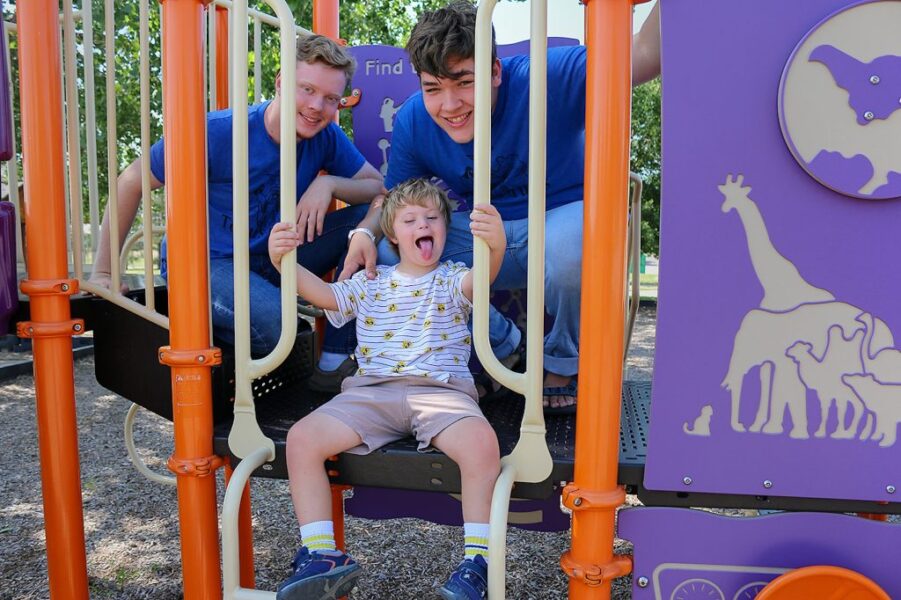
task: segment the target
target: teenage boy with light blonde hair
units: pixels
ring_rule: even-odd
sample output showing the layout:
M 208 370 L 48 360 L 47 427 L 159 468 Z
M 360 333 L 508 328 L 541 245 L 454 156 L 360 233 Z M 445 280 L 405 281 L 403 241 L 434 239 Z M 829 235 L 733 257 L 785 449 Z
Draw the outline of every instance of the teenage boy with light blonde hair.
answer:
M 308 35 L 298 38 L 296 53 L 296 135 L 289 140 L 280 140 L 282 79 L 280 73 L 275 80 L 275 99 L 248 107 L 248 138 L 251 347 L 254 355 L 262 355 L 274 349 L 281 332 L 281 310 L 278 273 L 269 264 L 266 245 L 270 229 L 278 221 L 280 196 L 280 143 L 297 144 L 296 182 L 298 198 L 296 219 L 304 244 L 297 254 L 298 262 L 321 276 L 335 267 L 348 247 L 348 233 L 359 228 L 367 210 L 362 206 L 326 213 L 333 196 L 355 205 L 365 205 L 382 190 L 382 176 L 363 157 L 334 121 L 342 95 L 356 68 L 355 60 L 348 50 L 326 36 Z M 234 327 L 232 154 L 233 110 L 227 109 L 207 114 L 207 167 L 208 189 L 211 313 L 213 331 L 218 343 L 234 345 Z M 136 160 L 118 176 L 119 240 L 124 241 L 133 221 L 142 196 L 140 160 Z M 109 213 L 105 214 L 91 282 L 110 287 Z M 333 330 L 327 330 L 323 349 L 341 357 L 322 367 L 333 369 L 353 350 L 352 340 Z M 159 140 L 150 149 L 151 189 L 162 187 L 165 180 L 165 140 Z M 377 228 L 377 219 L 361 225 L 371 230 Z M 162 271 L 166 277 L 167 257 L 163 248 Z M 320 370 L 317 379 L 329 379 Z M 318 176 L 323 168 L 329 175 Z
M 465 544 L 464 559 L 438 592 L 447 600 L 484 599 L 487 587 L 487 539 L 491 498 L 500 467 L 499 449 L 495 433 L 479 409 L 477 392 L 468 365 L 472 340 L 467 325 L 472 308 L 473 274 L 463 263 L 440 262 L 451 214 L 445 191 L 422 179 L 400 183 L 386 198 L 379 218 L 382 230 L 401 258 L 396 266 L 378 266 L 373 279 L 363 270 L 345 281 L 329 284 L 297 265 L 297 293 L 325 310 L 330 323 L 339 327 L 356 317 L 358 372 L 344 381 L 342 393 L 294 425 L 287 436 L 287 459 L 292 499 L 301 530 L 302 546 L 293 559 L 293 575 L 279 586 L 278 600 L 336 599 L 352 590 L 361 568 L 353 559 L 335 548 L 329 482 L 324 466 L 325 459 L 343 452 L 365 454 L 413 433 L 422 451 L 434 446 L 457 463 L 461 473 Z M 506 243 L 503 224 L 494 206 L 477 206 L 469 218 L 472 235 L 486 241 L 490 250 L 490 280 L 499 272 Z M 277 223 L 269 239 L 269 252 L 273 265 L 280 267 L 281 258 L 300 242 L 294 224 Z

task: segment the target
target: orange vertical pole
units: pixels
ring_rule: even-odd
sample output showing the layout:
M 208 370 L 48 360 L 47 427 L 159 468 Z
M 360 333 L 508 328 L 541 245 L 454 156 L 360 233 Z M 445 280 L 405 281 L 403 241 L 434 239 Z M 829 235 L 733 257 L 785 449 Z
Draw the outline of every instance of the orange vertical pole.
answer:
M 339 6 L 337 0 L 314 0 L 313 7 L 313 32 L 325 35 L 333 39 L 338 39 L 339 33 Z M 332 514 L 335 531 L 336 545 L 343 550 L 345 546 L 345 536 L 343 491 L 351 488 L 347 486 L 331 485 L 332 497 Z M 324 337 L 325 324 L 323 319 L 317 319 L 316 326 L 317 338 L 320 348 Z M 335 200 L 331 204 L 330 210 L 335 210 Z M 338 120 L 337 113 L 334 120 Z M 325 276 L 330 279 L 331 275 Z
M 216 84 L 216 108 L 220 110 L 228 108 L 230 96 L 229 83 L 230 79 L 229 52 L 230 47 L 229 40 L 229 18 L 228 11 L 224 7 L 216 6 Z
M 628 193 L 631 75 L 631 29 L 632 3 L 628 0 L 584 0 L 587 37 L 585 187 L 579 380 L 579 409 L 577 414 L 574 482 L 564 491 L 566 504 L 573 509 L 572 548 L 561 561 L 570 578 L 570 599 L 610 599 L 610 579 L 631 571 L 630 559 L 613 557 L 614 511 L 625 499 L 624 490 L 617 485 L 622 374 L 626 229 L 626 200 Z
M 25 184 L 28 194 L 25 210 L 29 238 L 37 242 L 27 245 L 26 261 L 29 280 L 22 282 L 22 291 L 31 296 L 31 322 L 19 324 L 19 334 L 33 338 L 36 404 L 50 595 L 52 599 L 88 599 L 88 591 L 77 431 L 71 334 L 83 331 L 83 323 L 71 320 L 68 294 L 77 291 L 77 281 L 68 280 L 65 213 L 61 74 L 58 16 L 59 9 L 56 0 L 33 0 L 17 5 L 20 90 Z
M 327 36 L 333 39 L 338 39 L 339 33 L 339 7 L 338 0 L 314 0 L 313 5 L 313 32 Z
M 168 463 L 177 480 L 185 600 L 221 598 L 215 469 L 222 461 L 212 453 L 213 432 L 210 366 L 219 362 L 219 353 L 210 347 L 207 228 L 206 161 L 206 122 L 204 84 L 204 57 L 202 31 L 204 8 L 203 0 L 163 0 L 163 71 L 165 75 L 163 104 L 164 124 L 167 221 L 168 225 L 170 346 L 160 350 L 160 360 L 171 367 L 175 439 L 174 452 Z

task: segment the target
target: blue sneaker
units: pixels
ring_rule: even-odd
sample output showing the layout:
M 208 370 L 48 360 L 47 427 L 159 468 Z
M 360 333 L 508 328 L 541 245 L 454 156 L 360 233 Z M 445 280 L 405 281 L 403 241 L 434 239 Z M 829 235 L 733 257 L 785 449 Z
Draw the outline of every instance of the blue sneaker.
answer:
M 361 572 L 360 566 L 349 556 L 341 552 L 333 552 L 310 551 L 303 545 L 295 556 L 292 566 L 294 574 L 280 585 L 276 596 L 276 600 L 335 600 L 347 595 L 353 588 Z
M 477 554 L 474 559 L 466 559 L 462 561 L 446 582 L 439 590 L 441 597 L 446 600 L 479 600 L 487 598 L 487 564 L 483 556 Z

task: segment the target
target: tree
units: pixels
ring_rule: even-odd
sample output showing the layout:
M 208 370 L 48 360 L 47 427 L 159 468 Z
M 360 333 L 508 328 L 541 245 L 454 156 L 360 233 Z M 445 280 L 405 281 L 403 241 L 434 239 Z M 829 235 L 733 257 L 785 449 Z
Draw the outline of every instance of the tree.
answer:
M 631 164 L 631 170 L 640 175 L 643 180 L 642 209 L 642 252 L 659 256 L 660 181 L 661 98 L 659 78 L 634 88 L 633 92 L 632 105 Z

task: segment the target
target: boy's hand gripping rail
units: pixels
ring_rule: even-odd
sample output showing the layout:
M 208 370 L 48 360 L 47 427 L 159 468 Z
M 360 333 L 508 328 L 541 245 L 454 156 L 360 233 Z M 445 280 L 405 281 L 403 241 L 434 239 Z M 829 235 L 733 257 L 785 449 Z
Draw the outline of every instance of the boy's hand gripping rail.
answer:
M 240 588 L 239 575 L 238 516 L 241 495 L 250 475 L 257 467 L 274 458 L 274 443 L 263 434 L 257 422 L 251 384 L 252 380 L 270 371 L 284 361 L 294 344 L 297 328 L 295 250 L 283 256 L 281 274 L 282 330 L 276 348 L 263 359 L 251 360 L 250 351 L 248 188 L 247 138 L 248 120 L 247 41 L 247 0 L 234 0 L 231 23 L 233 50 L 232 76 L 233 138 L 233 176 L 235 323 L 235 386 L 234 421 L 229 437 L 229 446 L 233 454 L 243 459 L 235 471 L 227 489 L 223 512 L 223 594 L 225 599 L 272 599 L 276 594 Z M 295 220 L 296 182 L 296 158 L 295 57 L 296 43 L 294 17 L 284 0 L 266 0 L 279 19 L 281 68 L 280 115 L 280 209 L 282 221 Z
M 490 519 L 489 550 L 489 598 L 504 598 L 505 582 L 505 536 L 511 491 L 515 481 L 540 482 L 550 477 L 553 464 L 547 445 L 542 403 L 544 302 L 544 263 L 546 168 L 547 0 L 536 0 L 531 7 L 529 162 L 529 201 L 528 222 L 529 248 L 527 290 L 528 313 L 526 339 L 526 374 L 514 373 L 500 363 L 491 350 L 488 334 L 489 285 L 487 276 L 489 257 L 486 243 L 476 238 L 474 246 L 474 340 L 477 354 L 487 372 L 503 385 L 526 397 L 525 409 L 518 442 L 511 454 L 502 458 L 502 470 L 495 486 Z M 476 30 L 475 83 L 474 196 L 476 203 L 489 203 L 491 195 L 491 83 L 492 13 L 497 0 L 483 0 L 478 7 Z

